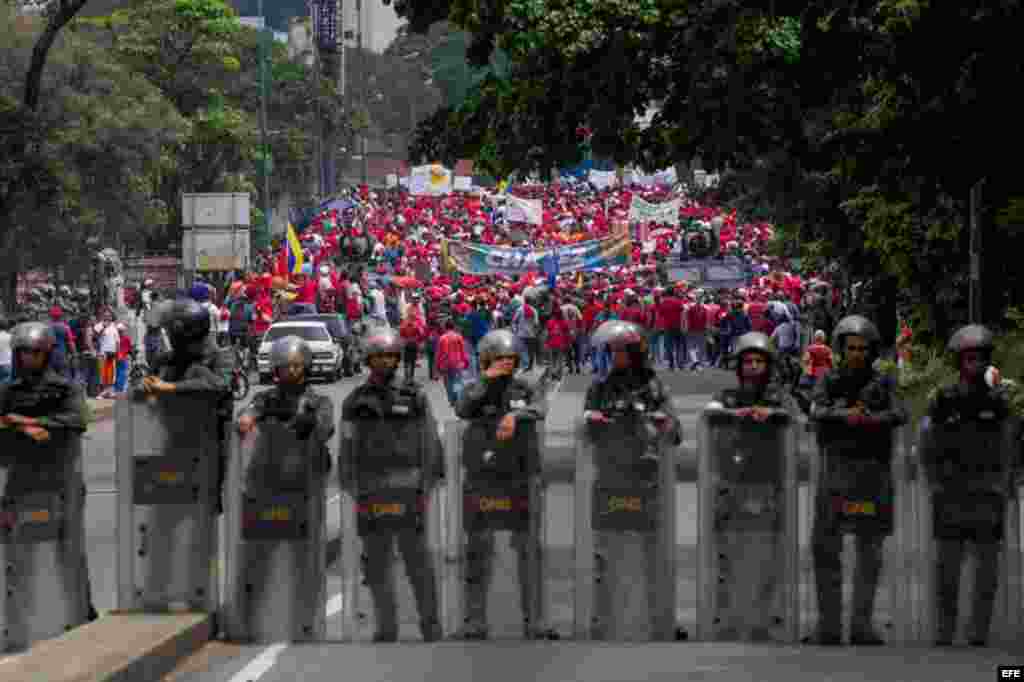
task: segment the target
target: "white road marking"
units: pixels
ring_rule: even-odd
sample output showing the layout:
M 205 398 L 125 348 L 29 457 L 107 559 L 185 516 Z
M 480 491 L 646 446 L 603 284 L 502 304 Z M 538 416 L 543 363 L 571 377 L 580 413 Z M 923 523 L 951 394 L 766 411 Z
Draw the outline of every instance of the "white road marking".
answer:
M 327 618 L 331 618 L 343 609 L 344 595 L 342 592 L 331 597 L 328 601 L 326 607 L 326 614 Z
M 264 675 L 275 663 L 279 655 L 287 648 L 288 644 L 284 643 L 276 643 L 269 646 L 260 653 L 256 658 L 251 661 L 241 670 L 230 678 L 229 682 L 254 682 Z

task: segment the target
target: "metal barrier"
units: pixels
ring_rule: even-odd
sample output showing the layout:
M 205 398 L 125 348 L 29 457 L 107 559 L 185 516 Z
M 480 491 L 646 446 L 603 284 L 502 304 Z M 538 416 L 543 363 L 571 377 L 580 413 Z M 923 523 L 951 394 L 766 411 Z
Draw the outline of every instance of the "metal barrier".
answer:
M 776 418 L 764 424 L 738 418 L 722 410 L 706 410 L 698 423 L 699 490 L 698 495 L 698 617 L 697 638 L 704 641 L 727 640 L 753 640 L 795 643 L 799 629 L 799 572 L 797 458 L 797 425 L 790 418 Z
M 232 433 L 226 509 L 227 524 L 226 563 L 227 576 L 225 629 L 231 641 L 284 642 L 322 641 L 325 636 L 326 566 L 325 492 L 326 476 L 324 469 L 326 445 L 312 436 L 301 441 L 287 425 L 273 417 L 260 422 L 257 430 L 246 435 Z
M 544 422 L 518 421 L 513 439 L 503 442 L 496 439 L 497 419 L 482 419 L 470 422 L 458 420 L 447 421 L 444 430 L 447 483 L 445 555 L 448 571 L 445 581 L 445 633 L 449 636 L 465 636 L 469 630 L 485 631 L 495 639 L 555 637 L 548 621 L 545 584 L 545 486 L 542 469 L 544 437 Z M 501 611 L 521 614 L 522 622 L 498 622 L 494 615 L 496 602 L 509 599 L 508 593 L 495 589 L 503 580 L 510 580 L 516 575 L 518 604 L 505 604 Z
M 115 407 L 116 449 L 118 568 L 118 609 L 157 611 L 183 607 L 213 613 L 218 610 L 219 574 L 215 518 L 220 447 L 215 399 L 198 395 L 176 394 L 118 401 Z
M 671 641 L 676 639 L 676 446 L 665 437 L 651 438 L 644 423 L 635 419 L 595 426 L 580 419 L 576 421 L 575 544 L 576 581 L 574 634 L 578 640 L 645 641 Z
M 51 440 L 39 444 L 7 428 L 0 432 L 0 554 L 0 651 L 22 650 L 39 641 L 56 637 L 87 621 L 84 534 L 84 489 L 81 458 L 82 440 L 80 435 L 51 431 Z

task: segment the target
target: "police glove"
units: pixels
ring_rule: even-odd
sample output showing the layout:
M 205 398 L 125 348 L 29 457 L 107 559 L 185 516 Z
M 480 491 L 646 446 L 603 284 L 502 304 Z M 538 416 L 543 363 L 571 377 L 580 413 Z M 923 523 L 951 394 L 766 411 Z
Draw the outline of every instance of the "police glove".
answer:
M 379 418 L 383 418 L 385 415 L 382 402 L 374 396 L 364 395 L 353 405 L 353 410 L 358 418 L 366 419 Z
M 296 434 L 300 440 L 307 440 L 316 426 L 316 415 L 309 412 L 304 412 L 297 415 L 294 420 L 292 427 Z

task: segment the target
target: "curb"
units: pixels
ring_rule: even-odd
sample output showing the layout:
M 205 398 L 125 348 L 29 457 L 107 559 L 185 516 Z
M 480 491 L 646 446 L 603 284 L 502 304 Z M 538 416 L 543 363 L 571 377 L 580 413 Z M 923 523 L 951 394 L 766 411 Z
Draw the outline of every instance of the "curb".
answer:
M 92 412 L 92 421 L 95 422 L 103 421 L 113 419 L 114 413 L 114 403 L 112 402 L 108 405 L 103 405 L 91 406 Z
M 4 679 L 29 680 L 46 680 L 50 682 L 78 682 L 84 680 L 102 680 L 110 682 L 133 682 L 139 680 L 157 680 L 173 670 L 184 659 L 202 648 L 211 638 L 214 627 L 212 615 L 199 613 L 161 614 L 110 612 L 97 621 L 80 626 L 57 638 L 36 643 L 30 650 L 4 661 L 3 669 Z

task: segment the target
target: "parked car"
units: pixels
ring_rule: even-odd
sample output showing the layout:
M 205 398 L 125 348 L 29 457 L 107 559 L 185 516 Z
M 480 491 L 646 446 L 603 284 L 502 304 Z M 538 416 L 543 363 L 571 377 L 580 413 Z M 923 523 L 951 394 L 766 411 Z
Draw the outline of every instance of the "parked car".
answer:
M 359 339 L 353 333 L 344 317 L 338 314 L 320 313 L 312 314 L 289 315 L 283 321 L 310 321 L 325 322 L 333 338 L 338 342 L 344 353 L 342 364 L 344 376 L 350 377 L 359 371 L 361 361 L 362 363 Z
M 264 335 L 258 348 L 257 365 L 260 383 L 270 382 L 269 352 L 274 341 L 287 336 L 294 335 L 308 342 L 313 351 L 313 368 L 312 377 L 324 378 L 332 382 L 338 380 L 342 374 L 342 364 L 344 355 L 341 345 L 331 334 L 327 323 L 319 321 L 298 321 L 288 320 L 273 324 Z

